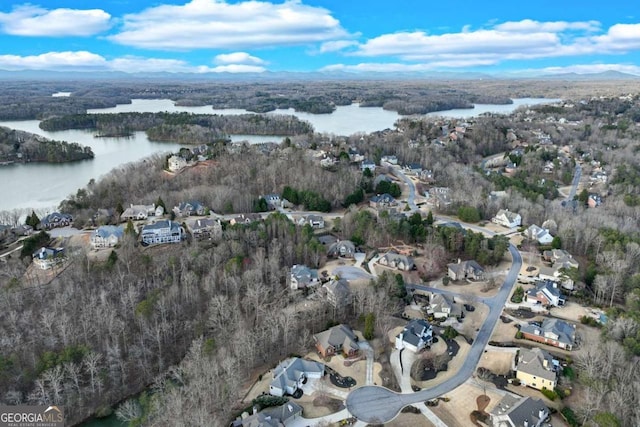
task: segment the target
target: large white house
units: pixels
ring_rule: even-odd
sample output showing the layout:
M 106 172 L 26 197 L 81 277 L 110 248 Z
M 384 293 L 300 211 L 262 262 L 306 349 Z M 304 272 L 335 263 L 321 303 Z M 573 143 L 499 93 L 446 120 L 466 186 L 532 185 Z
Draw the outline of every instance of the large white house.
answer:
M 540 227 L 534 224 L 527 228 L 525 235 L 528 239 L 532 240 L 536 240 L 539 244 L 546 245 L 551 244 L 553 240 L 553 236 L 550 233 L 548 229 Z
M 503 226 L 509 228 L 513 228 L 521 226 L 522 220 L 521 215 L 516 213 L 505 209 L 501 209 L 491 221 L 495 223 Z
M 276 396 L 293 395 L 305 383 L 307 379 L 318 379 L 323 377 L 326 369 L 322 363 L 298 358 L 289 358 L 279 364 L 273 371 L 273 379 L 270 385 L 270 394 Z
M 143 244 L 179 243 L 181 242 L 185 233 L 181 226 L 176 222 L 168 220 L 162 220 L 154 223 L 146 225 L 142 228 L 141 235 L 141 239 Z
M 187 162 L 183 157 L 176 155 L 172 155 L 168 160 L 168 167 L 169 171 L 174 172 L 180 171 L 182 169 L 187 166 Z
M 43 247 L 37 251 L 32 254 L 32 258 L 35 265 L 39 268 L 43 270 L 51 269 L 57 265 L 63 263 L 65 258 L 64 255 L 64 248 L 57 248 Z
M 432 326 L 426 321 L 422 319 L 415 319 L 408 323 L 400 334 L 396 336 L 395 345 L 396 349 L 407 349 L 417 353 L 426 347 L 431 345 L 433 340 L 433 335 Z

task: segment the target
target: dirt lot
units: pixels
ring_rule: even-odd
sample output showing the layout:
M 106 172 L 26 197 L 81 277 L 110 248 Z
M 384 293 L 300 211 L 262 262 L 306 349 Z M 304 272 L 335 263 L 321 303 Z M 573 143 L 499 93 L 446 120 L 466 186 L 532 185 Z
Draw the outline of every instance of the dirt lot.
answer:
M 472 312 L 467 311 L 463 308 L 465 316 L 462 323 L 459 323 L 455 329 L 462 334 L 470 338 L 475 338 L 477 331 L 484 322 L 488 314 L 489 310 L 485 304 L 479 303 L 474 303 L 470 304 L 475 308 Z
M 394 420 L 390 422 L 385 424 L 385 426 L 390 427 L 435 427 L 425 416 L 421 414 L 401 413 Z
M 448 427 L 463 427 L 472 425 L 469 416 L 472 410 L 477 409 L 476 398 L 484 393 L 481 385 L 474 383 L 476 382 L 471 380 L 458 387 L 445 395 L 451 399 L 449 402 L 439 402 L 438 406 L 430 408 Z M 489 404 L 485 410 L 487 413 L 492 410 L 502 397 L 502 394 L 496 389 L 491 387 L 487 387 L 486 392 L 490 399 Z
M 484 353 L 479 362 L 478 367 L 485 368 L 498 375 L 506 375 L 511 371 L 513 362 L 515 356 L 515 352 L 507 351 L 493 351 L 489 350 Z
M 588 317 L 592 310 L 592 309 L 571 301 L 567 301 L 563 307 L 552 308 L 549 313 L 554 317 L 570 321 L 576 323 L 580 323 L 580 317 L 587 315 Z

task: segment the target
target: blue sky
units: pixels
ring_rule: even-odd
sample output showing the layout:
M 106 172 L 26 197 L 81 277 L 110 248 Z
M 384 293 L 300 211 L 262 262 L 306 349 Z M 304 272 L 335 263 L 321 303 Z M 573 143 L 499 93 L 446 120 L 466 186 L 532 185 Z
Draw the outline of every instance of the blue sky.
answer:
M 7 0 L 0 5 L 0 70 L 110 71 L 141 72 L 157 71 L 202 73 L 208 72 L 321 71 L 370 72 L 475 71 L 493 73 L 531 74 L 569 72 L 585 73 L 614 70 L 640 75 L 640 10 L 633 0 L 594 1 L 538 0 L 530 2 L 505 1 L 347 0 L 244 1 L 240 0 L 46 0 L 24 3 Z

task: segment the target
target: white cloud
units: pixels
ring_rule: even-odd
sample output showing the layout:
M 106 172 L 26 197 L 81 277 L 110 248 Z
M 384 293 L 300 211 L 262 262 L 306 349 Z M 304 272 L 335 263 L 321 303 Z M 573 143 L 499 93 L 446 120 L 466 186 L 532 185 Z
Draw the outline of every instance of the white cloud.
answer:
M 38 55 L 25 56 L 11 55 L 0 55 L 0 69 L 9 70 L 87 70 L 104 69 L 108 64 L 104 57 L 87 51 L 77 51 L 73 52 L 67 51 L 65 52 L 50 52 Z
M 437 70 L 442 69 L 461 68 L 466 67 L 486 65 L 491 65 L 495 62 L 491 60 L 453 60 L 451 61 L 437 61 L 425 63 L 410 64 L 404 63 L 361 63 L 353 65 L 341 64 L 334 64 L 323 67 L 320 71 L 335 71 L 358 72 L 382 72 L 386 73 L 399 72 L 420 72 Z
M 45 36 L 54 37 L 77 36 L 90 36 L 106 30 L 110 28 L 111 15 L 100 9 L 83 10 L 62 8 L 49 10 L 29 4 L 15 7 L 11 13 L 0 12 L 0 27 L 3 32 L 11 35 L 24 36 Z
M 256 65 L 261 65 L 266 62 L 260 58 L 251 55 L 245 52 L 235 52 L 233 53 L 225 54 L 221 54 L 217 55 L 214 59 L 214 63 L 222 65 L 233 64 Z
M 615 24 L 609 28 L 608 32 L 604 35 L 592 37 L 591 41 L 594 45 L 594 49 L 596 50 L 608 52 L 626 52 L 630 50 L 640 49 L 640 24 Z
M 536 70 L 526 70 L 526 72 L 533 72 L 535 71 L 546 74 L 572 73 L 581 74 L 586 74 L 599 73 L 609 71 L 616 71 L 629 74 L 640 75 L 640 66 L 628 64 L 575 64 L 575 65 L 556 67 L 548 67 Z
M 492 28 L 498 31 L 531 33 L 546 32 L 558 33 L 568 31 L 587 31 L 592 32 L 600 30 L 600 23 L 597 21 L 579 21 L 575 22 L 561 21 L 542 22 L 529 19 L 525 19 L 520 21 L 510 21 L 496 25 Z
M 358 45 L 358 42 L 351 40 L 339 40 L 335 41 L 331 41 L 323 43 L 320 47 L 319 52 L 322 53 L 334 52 L 342 50 L 349 47 Z
M 65 51 L 63 52 L 50 52 L 38 55 L 27 56 L 9 55 L 0 55 L 0 69 L 13 71 L 28 70 L 75 71 L 118 71 L 130 73 L 143 72 L 170 72 L 197 73 L 220 72 L 238 73 L 249 72 L 262 72 L 267 70 L 263 67 L 255 65 L 231 64 L 212 67 L 201 65 L 192 65 L 183 60 L 159 58 L 149 58 L 130 56 L 108 59 L 100 55 L 85 51 Z
M 235 3 L 229 3 L 224 0 L 193 0 L 185 5 L 163 5 L 149 8 L 137 14 L 125 15 L 122 32 L 109 37 L 112 41 L 125 45 L 151 49 L 175 50 L 221 48 L 256 48 L 289 45 L 300 45 L 344 38 L 349 35 L 325 8 L 304 5 L 298 0 L 289 0 L 279 4 L 256 0 L 242 1 Z

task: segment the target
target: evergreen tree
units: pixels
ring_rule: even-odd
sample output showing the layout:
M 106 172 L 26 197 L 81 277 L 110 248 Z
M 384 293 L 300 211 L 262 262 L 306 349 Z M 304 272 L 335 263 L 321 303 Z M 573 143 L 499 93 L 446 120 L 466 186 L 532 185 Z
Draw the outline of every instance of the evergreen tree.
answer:
M 33 209 L 31 215 L 27 216 L 26 221 L 25 219 L 25 224 L 30 226 L 36 229 L 37 227 L 40 223 L 41 221 Z

